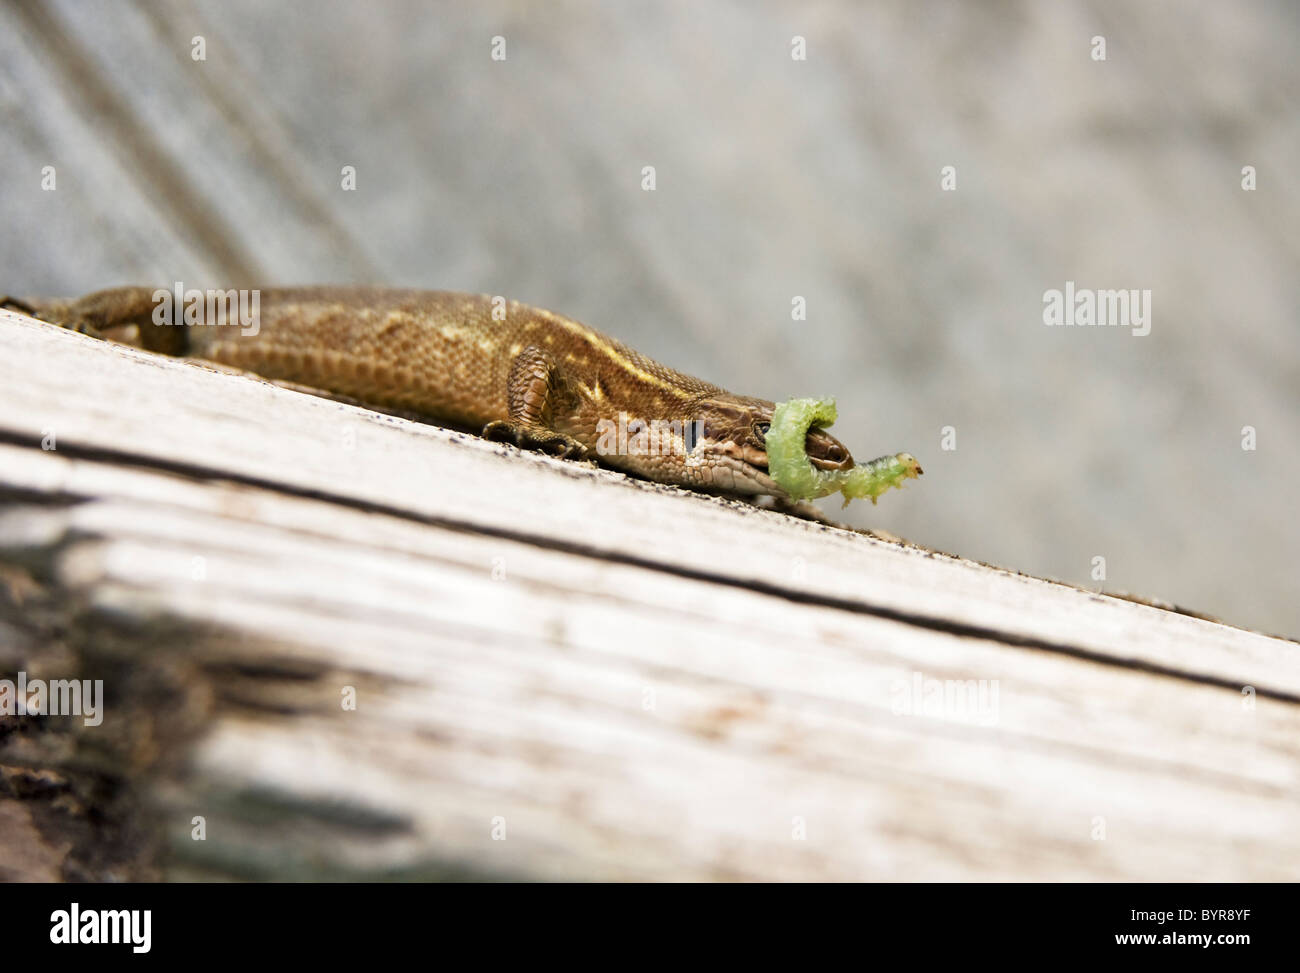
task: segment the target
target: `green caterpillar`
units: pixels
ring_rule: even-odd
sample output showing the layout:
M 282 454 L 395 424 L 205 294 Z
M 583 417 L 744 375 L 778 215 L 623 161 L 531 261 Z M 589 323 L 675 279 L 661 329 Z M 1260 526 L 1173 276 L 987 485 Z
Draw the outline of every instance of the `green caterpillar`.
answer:
M 805 439 L 808 429 L 814 425 L 820 428 L 830 427 L 838 417 L 834 399 L 791 399 L 776 405 L 766 438 L 769 476 L 795 500 L 815 498 L 838 492 L 844 494 L 844 507 L 854 498 L 869 497 L 874 505 L 878 497 L 891 487 L 900 488 L 906 479 L 918 477 L 923 472 L 917 460 L 909 452 L 882 456 L 844 471 L 824 471 L 815 469 L 807 458 Z

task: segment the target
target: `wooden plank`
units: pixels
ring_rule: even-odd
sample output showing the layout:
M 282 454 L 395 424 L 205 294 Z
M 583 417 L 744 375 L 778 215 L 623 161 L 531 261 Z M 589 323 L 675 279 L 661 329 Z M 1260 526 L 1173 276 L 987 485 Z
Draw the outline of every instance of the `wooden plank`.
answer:
M 0 340 L 0 664 L 42 673 L 105 674 L 111 703 L 101 728 L 70 726 L 0 741 L 0 766 L 65 776 L 71 789 L 89 765 L 121 777 L 149 830 L 121 850 L 173 878 L 892 879 L 1296 880 L 1300 875 L 1300 707 L 1295 700 L 1295 645 L 1197 619 L 514 450 L 458 434 L 89 339 L 5 315 Z M 27 834 L 39 803 L 0 799 L 0 829 Z M 58 852 L 8 866 L 49 877 Z M 194 814 L 205 817 L 207 841 L 191 841 Z M 356 710 L 339 705 L 347 686 L 357 690 Z
M 1268 878 L 1294 878 L 1300 834 L 1295 775 L 1300 707 L 1272 700 L 1248 710 L 1231 690 L 940 632 L 659 571 L 236 485 L 202 484 L 6 446 L 0 455 L 10 488 L 59 483 L 63 493 L 103 498 L 57 510 L 18 508 L 0 518 L 0 539 L 9 550 L 55 550 L 60 587 L 86 603 L 91 633 L 102 639 L 114 619 L 165 616 L 204 636 L 193 643 L 114 649 L 139 666 L 198 661 L 208 672 L 201 695 L 214 699 L 185 773 L 161 786 L 158 813 L 170 829 L 181 875 L 300 873 L 309 859 L 326 873 L 463 870 L 537 878 Z M 945 707 L 912 716 L 897 711 L 915 677 L 985 681 L 999 688 L 983 713 Z M 212 809 L 208 825 L 225 836 L 213 847 L 185 841 L 194 808 Z M 329 808 L 346 823 L 298 835 L 313 805 Z M 363 703 L 355 714 L 338 709 L 340 687 L 358 685 Z M 506 819 L 507 846 L 493 843 L 491 821 Z M 1090 838 L 1097 817 L 1105 820 L 1106 840 Z M 791 839 L 797 818 L 807 823 L 807 839 Z M 278 808 L 271 830 L 255 811 Z
M 143 462 L 236 477 L 497 534 L 765 590 L 791 599 L 839 605 L 969 634 L 1152 667 L 1223 685 L 1250 685 L 1260 692 L 1300 698 L 1300 675 L 1293 643 L 916 548 L 893 545 L 853 532 L 804 523 L 733 501 L 710 498 L 481 441 L 476 437 L 382 415 L 188 363 L 98 342 L 1 311 L 7 353 L 0 362 L 0 383 L 22 387 L 22 395 L 0 418 L 0 429 L 18 440 L 37 441 L 47 429 L 55 431 L 60 448 L 104 450 Z M 129 409 L 122 409 L 123 377 L 128 375 Z M 598 525 L 589 516 L 594 507 L 607 512 Z

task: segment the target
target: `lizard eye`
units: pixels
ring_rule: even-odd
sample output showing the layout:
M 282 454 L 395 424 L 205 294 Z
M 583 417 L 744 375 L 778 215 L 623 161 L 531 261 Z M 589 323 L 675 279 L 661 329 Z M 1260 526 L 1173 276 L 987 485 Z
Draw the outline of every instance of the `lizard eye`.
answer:
M 754 424 L 753 431 L 759 440 L 764 441 L 770 428 L 770 423 L 765 421 L 761 421 Z

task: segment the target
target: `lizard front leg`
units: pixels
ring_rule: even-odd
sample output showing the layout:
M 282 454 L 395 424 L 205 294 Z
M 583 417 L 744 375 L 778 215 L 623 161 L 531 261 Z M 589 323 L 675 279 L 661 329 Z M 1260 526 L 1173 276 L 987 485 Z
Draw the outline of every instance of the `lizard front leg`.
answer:
M 587 446 L 570 436 L 551 427 L 557 402 L 575 397 L 556 364 L 546 352 L 533 345 L 520 352 L 511 365 L 507 386 L 508 420 L 497 420 L 486 425 L 482 432 L 484 438 L 494 441 L 509 442 L 521 448 L 534 449 L 565 459 L 586 459 L 590 452 Z

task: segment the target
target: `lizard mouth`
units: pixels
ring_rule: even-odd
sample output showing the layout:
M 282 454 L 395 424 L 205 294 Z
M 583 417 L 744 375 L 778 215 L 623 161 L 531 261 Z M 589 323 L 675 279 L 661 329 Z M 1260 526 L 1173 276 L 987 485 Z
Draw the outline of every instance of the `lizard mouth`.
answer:
M 790 496 L 770 475 L 765 442 L 771 411 L 769 406 L 751 426 L 736 430 L 737 423 L 722 428 L 706 429 L 704 437 L 688 446 L 687 466 L 692 467 L 691 482 L 705 490 L 742 495 L 768 495 L 788 501 Z M 818 470 L 844 470 L 854 467 L 853 458 L 845 446 L 823 429 L 815 427 L 807 430 L 805 448 L 808 462 Z M 722 408 L 714 402 L 714 410 Z
M 713 490 L 744 495 L 769 495 L 787 499 L 787 493 L 768 475 L 768 458 L 765 451 L 752 445 L 739 445 L 728 442 L 713 444 L 701 452 L 702 468 L 707 470 L 707 486 Z
M 769 495 L 784 498 L 788 495 L 768 474 L 765 453 L 760 464 L 748 459 L 741 459 L 724 453 L 714 456 L 712 466 L 712 484 L 714 488 L 733 493 L 751 495 Z

